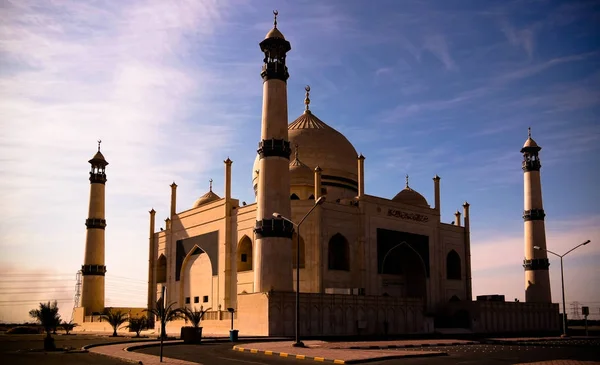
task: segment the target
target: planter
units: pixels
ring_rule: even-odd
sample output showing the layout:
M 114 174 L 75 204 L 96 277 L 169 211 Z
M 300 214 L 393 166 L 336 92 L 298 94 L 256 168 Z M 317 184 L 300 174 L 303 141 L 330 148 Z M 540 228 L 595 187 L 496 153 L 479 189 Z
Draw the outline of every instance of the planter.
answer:
M 196 344 L 201 342 L 202 334 L 202 327 L 196 327 L 186 326 L 181 328 L 181 339 L 187 344 Z
M 235 342 L 238 341 L 238 330 L 230 330 L 230 340 L 231 342 Z

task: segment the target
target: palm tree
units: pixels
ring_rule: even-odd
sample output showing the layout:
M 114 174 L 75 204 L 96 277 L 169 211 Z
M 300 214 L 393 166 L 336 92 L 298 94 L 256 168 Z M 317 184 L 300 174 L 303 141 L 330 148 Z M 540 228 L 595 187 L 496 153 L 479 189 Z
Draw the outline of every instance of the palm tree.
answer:
M 71 320 L 68 322 L 63 321 L 61 324 L 62 327 L 65 331 L 68 336 L 69 334 L 69 332 L 74 329 L 78 325 Z
M 128 325 L 124 327 L 127 328 L 132 331 L 136 333 L 136 337 L 140 337 L 140 332 L 145 329 L 147 328 L 147 318 L 144 316 L 141 317 L 137 318 L 131 318 L 130 317 Z
M 114 311 L 110 308 L 106 308 L 105 314 L 101 315 L 101 320 L 106 320 L 113 328 L 113 332 L 112 336 L 117 337 L 117 330 L 121 324 L 122 324 L 128 321 L 127 314 L 120 310 Z
M 166 339 L 166 323 L 173 320 L 178 319 L 183 317 L 181 308 L 172 308 L 176 303 L 174 302 L 170 303 L 166 308 L 162 300 L 157 303 L 157 307 L 150 310 L 144 310 L 150 313 L 157 317 L 160 322 L 161 326 L 161 337 Z
M 39 305 L 39 309 L 34 309 L 30 310 L 29 315 L 40 323 L 46 332 L 46 336 L 44 340 L 44 350 L 53 350 L 56 348 L 51 333 L 55 327 L 59 325 L 61 321 L 60 316 L 58 313 L 57 301 L 55 300 L 54 302 L 40 303 Z
M 209 308 L 205 310 L 204 311 L 201 306 L 200 310 L 195 309 L 197 308 L 192 309 L 188 307 L 184 307 L 181 311 L 186 320 L 187 320 L 191 322 L 193 327 L 196 328 L 200 327 L 200 324 L 204 316 L 211 308 Z

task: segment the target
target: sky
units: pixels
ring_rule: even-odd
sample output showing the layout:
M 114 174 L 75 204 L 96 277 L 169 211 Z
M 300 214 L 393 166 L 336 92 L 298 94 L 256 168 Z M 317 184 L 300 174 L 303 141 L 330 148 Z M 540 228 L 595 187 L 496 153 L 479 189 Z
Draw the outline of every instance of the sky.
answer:
M 83 263 L 89 191 L 89 161 L 102 139 L 102 152 L 108 161 L 106 193 L 106 306 L 146 306 L 149 210 L 157 210 L 157 229 L 168 215 L 171 182 L 178 183 L 178 211 L 189 209 L 214 178 L 214 192 L 223 196 L 224 159 L 233 159 L 233 195 L 241 201 L 254 202 L 251 175 L 260 133 L 262 94 L 260 42 L 271 28 L 274 8 L 279 11 L 278 26 L 293 46 L 287 57 L 289 122 L 303 113 L 304 85 L 311 86 L 311 111 L 350 140 L 358 152 L 365 156 L 366 194 L 391 198 L 404 187 L 404 175 L 409 174 L 411 187 L 424 195 L 433 206 L 433 175 L 441 175 L 442 221 L 450 223 L 465 200 L 471 204 L 473 295 L 504 294 L 508 300 L 524 300 L 523 247 L 523 175 L 520 150 L 531 126 L 533 137 L 541 147 L 542 179 L 548 249 L 561 254 L 589 238 L 592 242 L 564 258 L 567 309 L 573 301 L 590 307 L 597 320 L 600 316 L 600 193 L 597 187 L 600 162 L 600 46 L 598 42 L 600 9 L 598 1 L 504 0 L 495 1 L 449 0 L 365 1 L 255 1 L 231 0 L 47 1 L 8 0 L 0 13 L 0 201 L 0 321 L 25 321 L 29 310 L 42 301 L 57 299 L 64 319 L 71 318 L 76 273 Z M 560 260 L 550 256 L 553 301 L 560 302 Z

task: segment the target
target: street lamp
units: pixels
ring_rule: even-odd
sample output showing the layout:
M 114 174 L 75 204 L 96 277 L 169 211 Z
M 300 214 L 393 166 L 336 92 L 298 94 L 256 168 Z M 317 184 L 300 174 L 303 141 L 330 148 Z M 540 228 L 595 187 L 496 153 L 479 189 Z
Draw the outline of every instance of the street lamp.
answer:
M 298 347 L 305 347 L 304 343 L 300 341 L 299 335 L 300 331 L 300 323 L 299 319 L 300 305 L 299 306 L 300 300 L 299 294 L 300 292 L 300 226 L 304 221 L 317 206 L 322 204 L 326 201 L 326 196 L 321 196 L 316 200 L 314 204 L 308 212 L 303 217 L 298 224 L 287 218 L 278 213 L 274 212 L 273 215 L 275 218 L 282 219 L 297 227 L 297 243 L 296 266 L 296 291 L 295 300 L 296 304 L 295 313 L 295 343 L 291 346 Z
M 562 292 L 563 314 L 562 318 L 563 320 L 563 332 L 562 337 L 567 337 L 567 331 L 566 310 L 565 295 L 564 284 L 563 261 L 563 257 L 565 256 L 579 247 L 586 245 L 592 241 L 588 240 L 571 249 L 562 255 L 560 255 L 552 251 L 545 249 L 543 249 L 539 246 L 532 247 L 537 250 L 541 250 L 554 255 L 560 258 L 561 276 Z

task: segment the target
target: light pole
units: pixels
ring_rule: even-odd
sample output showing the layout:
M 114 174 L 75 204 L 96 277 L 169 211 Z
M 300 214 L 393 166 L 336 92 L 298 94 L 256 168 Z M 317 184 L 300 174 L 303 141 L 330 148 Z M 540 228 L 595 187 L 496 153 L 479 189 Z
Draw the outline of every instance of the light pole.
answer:
M 300 306 L 300 299 L 299 295 L 300 291 L 300 226 L 304 221 L 317 206 L 325 202 L 326 198 L 325 196 L 321 196 L 316 200 L 314 204 L 308 212 L 303 217 L 298 224 L 287 218 L 278 213 L 274 212 L 273 215 L 275 218 L 282 219 L 296 226 L 297 230 L 297 242 L 296 265 L 296 275 L 295 316 L 295 343 L 291 346 L 298 347 L 305 347 L 303 342 L 300 341 L 300 322 L 299 318 Z
M 592 241 L 588 240 L 574 247 L 562 255 L 560 255 L 552 251 L 546 249 L 542 249 L 542 248 L 538 246 L 534 246 L 534 249 L 539 250 L 545 251 L 556 256 L 560 258 L 561 278 L 562 292 L 563 314 L 562 318 L 563 320 L 563 332 L 562 337 L 567 337 L 567 332 L 566 309 L 565 295 L 564 282 L 563 261 L 563 257 L 565 256 L 579 247 L 586 245 Z

